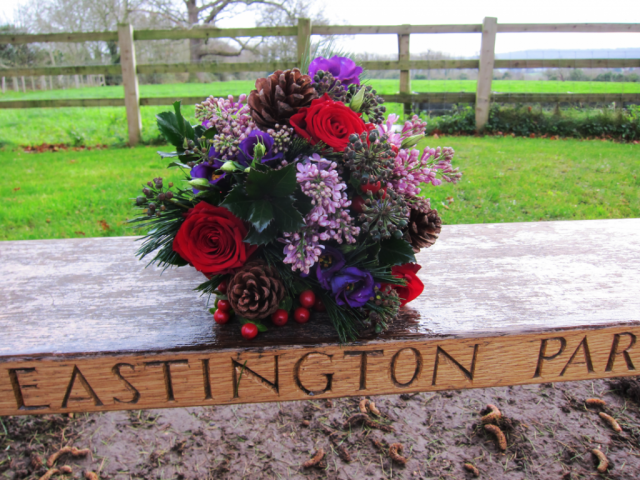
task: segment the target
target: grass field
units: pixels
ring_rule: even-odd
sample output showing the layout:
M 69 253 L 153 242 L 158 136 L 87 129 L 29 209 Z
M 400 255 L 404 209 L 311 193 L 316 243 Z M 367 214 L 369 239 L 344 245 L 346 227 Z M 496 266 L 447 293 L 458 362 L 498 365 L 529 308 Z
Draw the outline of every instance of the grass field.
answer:
M 122 146 L 127 142 L 126 117 L 124 107 L 103 107 L 96 108 L 20 109 L 0 109 L 0 147 L 4 145 L 13 148 L 20 145 L 34 145 L 44 143 L 62 143 L 74 145 L 91 145 L 102 144 Z M 504 92 L 536 92 L 559 93 L 564 92 L 585 93 L 640 93 L 640 83 L 529 81 L 510 81 L 498 80 L 493 82 L 494 90 Z M 236 95 L 249 92 L 253 87 L 253 81 L 232 81 L 226 82 L 154 85 L 140 85 L 141 97 L 186 96 L 217 96 Z M 25 93 L 10 91 L 0 96 L 0 100 L 27 99 L 100 98 L 120 98 L 124 95 L 122 86 L 29 92 Z M 446 91 L 475 92 L 475 80 L 413 80 L 412 89 L 417 92 Z M 170 106 L 142 107 L 143 143 L 153 143 L 159 141 L 155 124 L 155 114 L 170 109 Z M 383 94 L 397 93 L 398 80 L 371 80 L 372 84 Z M 387 104 L 388 113 L 401 114 L 402 108 L 401 104 Z M 193 105 L 185 105 L 184 112 L 193 119 Z
M 454 162 L 465 174 L 460 184 L 425 188 L 424 193 L 432 198 L 432 205 L 440 211 L 446 224 L 640 217 L 640 145 L 575 140 L 553 141 L 546 139 L 447 137 L 436 140 L 429 138 L 426 144 L 453 146 L 457 152 Z M 0 240 L 7 240 L 96 236 L 130 235 L 136 233 L 124 222 L 132 216 L 131 199 L 137 195 L 143 183 L 158 175 L 175 182 L 181 180 L 177 172 L 165 168 L 167 161 L 160 160 L 153 147 L 139 147 L 130 149 L 32 154 L 14 151 L 0 151 L 0 163 L 4 176 L 0 189 L 4 204 L 0 212 Z

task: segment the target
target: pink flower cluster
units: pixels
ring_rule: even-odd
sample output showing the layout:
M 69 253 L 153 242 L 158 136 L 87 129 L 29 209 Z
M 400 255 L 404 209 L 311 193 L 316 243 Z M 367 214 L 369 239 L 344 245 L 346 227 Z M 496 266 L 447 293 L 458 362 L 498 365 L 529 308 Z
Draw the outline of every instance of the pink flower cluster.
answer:
M 394 128 L 394 124 L 398 120 L 399 116 L 394 114 L 390 114 L 387 119 L 386 123 L 377 126 L 381 136 L 387 136 L 387 141 L 391 144 L 399 148 L 401 147 L 403 140 L 404 140 L 412 136 L 424 134 L 427 126 L 427 123 L 423 121 L 415 114 L 410 121 L 406 121 L 401 131 L 397 132 Z
M 287 232 L 283 233 L 284 238 L 280 238 L 279 241 L 286 244 L 284 251 L 285 256 L 283 263 L 291 265 L 292 272 L 298 270 L 304 274 L 309 274 L 311 268 L 318 260 L 323 251 L 323 246 L 319 244 L 319 236 L 311 229 L 307 229 L 300 232 L 291 233 Z
M 435 149 L 426 147 L 421 155 L 419 151 L 415 149 L 408 150 L 400 149 L 395 159 L 393 173 L 390 182 L 390 186 L 396 192 L 411 197 L 417 196 L 421 192 L 420 183 L 429 183 L 437 187 L 443 181 L 437 177 L 438 172 L 445 181 L 455 183 L 460 179 L 461 175 L 457 168 L 453 169 L 451 163 L 454 153 L 453 148 L 449 147 Z
M 196 117 L 205 128 L 215 127 L 218 133 L 213 137 L 212 145 L 215 150 L 215 157 L 225 160 L 231 160 L 237 156 L 238 146 L 256 126 L 250 115 L 250 109 L 248 105 L 244 105 L 247 96 L 243 93 L 236 102 L 231 94 L 226 98 L 216 98 L 212 96 L 196 106 Z

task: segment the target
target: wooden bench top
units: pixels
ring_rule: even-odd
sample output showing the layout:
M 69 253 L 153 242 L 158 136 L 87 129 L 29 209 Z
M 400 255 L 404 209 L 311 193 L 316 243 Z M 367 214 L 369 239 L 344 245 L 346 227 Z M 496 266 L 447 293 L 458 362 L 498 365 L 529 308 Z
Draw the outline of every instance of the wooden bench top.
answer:
M 134 237 L 1 242 L 0 254 L 0 415 L 239 403 L 378 394 L 533 383 L 640 374 L 640 345 L 635 344 L 640 331 L 640 219 L 446 226 L 436 245 L 418 255 L 425 292 L 407 307 L 387 333 L 341 347 L 326 317 L 314 313 L 310 322 L 301 326 L 292 321 L 282 328 L 272 327 L 252 341 L 242 339 L 238 322 L 217 326 L 206 308 L 207 299 L 192 290 L 205 278 L 190 267 L 163 271 L 140 262 L 134 255 L 137 245 Z

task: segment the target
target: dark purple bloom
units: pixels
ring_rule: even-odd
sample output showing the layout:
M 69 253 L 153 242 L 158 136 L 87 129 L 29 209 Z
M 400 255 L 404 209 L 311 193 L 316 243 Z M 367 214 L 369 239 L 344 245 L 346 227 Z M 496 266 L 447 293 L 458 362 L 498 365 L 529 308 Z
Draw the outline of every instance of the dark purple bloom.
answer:
M 215 158 L 211 158 L 212 164 L 207 163 L 209 162 L 204 162 L 197 165 L 192 168 L 190 173 L 192 179 L 204 178 L 208 180 L 211 185 L 215 184 L 224 178 L 226 174 L 217 175 L 215 172 L 217 170 L 223 165 L 223 162 Z M 200 193 L 198 189 L 193 189 L 194 194 Z
M 347 267 L 335 275 L 331 280 L 331 289 L 336 301 L 337 305 L 348 305 L 353 308 L 362 307 L 374 296 L 374 289 L 375 285 L 371 273 L 359 269 L 355 267 Z
M 309 75 L 313 78 L 317 72 L 320 70 L 331 73 L 333 77 L 340 81 L 342 85 L 346 88 L 351 84 L 360 85 L 359 75 L 363 72 L 362 67 L 356 66 L 354 61 L 347 57 L 341 57 L 335 56 L 330 59 L 319 57 L 313 60 L 309 67 Z
M 325 246 L 323 253 L 319 257 L 316 269 L 316 275 L 318 280 L 323 288 L 328 290 L 331 289 L 330 281 L 334 276 L 345 264 L 345 259 L 342 253 L 336 248 Z
M 241 141 L 239 145 L 238 160 L 241 163 L 250 166 L 254 159 L 254 147 L 259 143 L 261 143 L 265 146 L 266 152 L 260 163 L 266 163 L 283 158 L 284 154 L 283 152 L 274 153 L 274 140 L 268 133 L 258 130 L 254 130 L 249 133 L 247 137 Z

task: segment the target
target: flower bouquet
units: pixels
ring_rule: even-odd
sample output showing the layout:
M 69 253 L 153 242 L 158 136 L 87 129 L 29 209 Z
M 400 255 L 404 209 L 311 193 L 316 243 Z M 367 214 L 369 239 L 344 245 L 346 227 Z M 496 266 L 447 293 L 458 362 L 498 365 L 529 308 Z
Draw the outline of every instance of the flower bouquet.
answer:
M 179 101 L 174 104 L 174 111 L 157 115 L 159 130 L 177 151 L 159 154 L 172 160 L 169 166 L 181 169 L 186 180 L 182 187 L 154 177 L 134 202 L 145 214 L 131 221 L 148 230 L 138 254 L 142 258 L 154 253 L 152 261 L 162 267 L 191 265 L 208 278 L 196 290 L 217 297 L 212 312 L 217 323 L 226 323 L 234 317 L 240 321 L 244 338 L 252 338 L 269 325 L 283 326 L 291 314 L 296 322 L 307 323 L 313 310 L 327 313 L 342 342 L 386 329 L 393 321 L 402 306 L 419 296 L 424 287 L 417 275 L 416 252 L 433 244 L 441 231 L 441 219 L 421 192 L 421 184 L 441 185 L 442 181 L 456 182 L 461 174 L 452 167 L 453 148 L 414 148 L 424 136 L 426 124 L 416 116 L 396 127 L 397 115 L 386 117 L 382 99 L 371 86 L 359 83 L 362 69 L 347 57 L 317 58 L 311 62 L 307 76 L 298 69 L 279 71 L 258 80 L 248 97 L 209 98 L 195 107 L 197 126 L 182 117 Z

